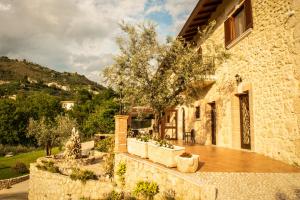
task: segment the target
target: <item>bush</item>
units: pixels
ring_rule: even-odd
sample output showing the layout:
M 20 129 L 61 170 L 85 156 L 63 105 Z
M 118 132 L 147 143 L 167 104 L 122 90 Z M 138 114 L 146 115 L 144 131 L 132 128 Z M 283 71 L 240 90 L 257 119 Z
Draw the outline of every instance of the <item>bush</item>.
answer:
M 17 161 L 16 164 L 11 167 L 16 173 L 21 174 L 25 174 L 29 172 L 29 170 L 25 164 L 21 162 Z
M 114 154 L 112 153 L 111 152 L 108 156 L 104 166 L 105 171 L 105 175 L 106 174 L 110 177 L 108 178 L 112 178 L 114 174 Z
M 14 155 L 22 153 L 25 153 L 36 150 L 36 148 L 32 147 L 28 147 L 20 145 L 16 146 L 4 145 L 0 144 L 0 156 L 5 156 L 7 153 L 12 152 L 13 154 Z
M 125 184 L 125 179 L 126 167 L 126 163 L 122 162 L 120 162 L 118 166 L 118 168 L 116 172 L 116 173 L 119 177 L 119 179 L 123 187 Z
M 123 200 L 124 198 L 124 194 L 123 193 L 119 193 L 114 190 L 112 192 L 108 193 L 106 197 L 105 196 L 105 200 Z
M 95 149 L 101 152 L 112 152 L 114 148 L 114 138 L 112 137 L 107 137 L 107 138 L 97 141 L 97 143 L 95 145 Z
M 75 168 L 72 170 L 72 174 L 70 176 L 71 179 L 74 180 L 79 180 L 84 183 L 86 183 L 87 180 L 97 180 L 97 176 L 92 171 L 88 170 L 81 170 L 77 168 Z
M 52 161 L 42 161 L 43 164 L 42 165 L 38 164 L 36 167 L 41 170 L 47 171 L 53 173 L 60 173 L 59 168 L 57 166 L 56 167 Z
M 176 194 L 174 190 L 168 190 L 164 192 L 163 195 L 163 200 L 176 200 L 175 195 L 176 197 Z
M 143 181 L 139 181 L 136 186 L 133 193 L 137 196 L 139 197 L 141 196 L 145 198 L 146 199 L 153 199 L 156 194 L 159 193 L 159 187 L 156 182 Z

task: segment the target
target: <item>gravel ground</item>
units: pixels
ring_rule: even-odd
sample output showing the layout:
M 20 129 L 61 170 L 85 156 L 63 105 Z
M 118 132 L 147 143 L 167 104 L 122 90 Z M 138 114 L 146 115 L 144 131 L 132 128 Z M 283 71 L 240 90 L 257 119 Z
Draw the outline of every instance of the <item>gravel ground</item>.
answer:
M 204 182 L 213 185 L 217 188 L 217 200 L 283 200 L 300 200 L 300 173 L 233 173 L 211 172 L 200 172 L 195 175 L 198 177 Z

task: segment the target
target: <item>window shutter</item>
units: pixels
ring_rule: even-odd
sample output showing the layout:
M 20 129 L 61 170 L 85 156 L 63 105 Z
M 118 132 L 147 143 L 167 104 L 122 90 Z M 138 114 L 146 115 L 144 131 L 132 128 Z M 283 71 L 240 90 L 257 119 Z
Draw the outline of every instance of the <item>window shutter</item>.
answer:
M 234 18 L 230 17 L 225 21 L 224 25 L 225 37 L 225 47 L 227 47 L 233 39 L 233 19 Z
M 245 0 L 244 5 L 246 17 L 246 30 L 250 28 L 253 28 L 253 24 L 252 11 L 251 0 Z

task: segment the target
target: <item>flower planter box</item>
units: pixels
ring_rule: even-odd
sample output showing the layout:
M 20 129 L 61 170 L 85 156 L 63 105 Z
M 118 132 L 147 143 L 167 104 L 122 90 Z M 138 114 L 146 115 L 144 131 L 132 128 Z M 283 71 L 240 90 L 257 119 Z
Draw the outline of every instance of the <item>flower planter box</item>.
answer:
M 165 147 L 161 147 L 153 143 L 149 142 L 148 145 L 148 155 L 149 159 L 153 161 L 164 165 L 168 167 L 176 167 L 176 156 L 181 154 L 186 151 L 184 147 L 177 146 L 174 146 L 174 149 L 167 148 Z
M 139 156 L 143 158 L 148 158 L 148 142 L 144 142 L 140 141 L 135 138 L 127 138 L 127 147 L 128 153 Z
M 178 155 L 177 157 L 176 155 L 177 168 L 180 172 L 189 173 L 193 173 L 197 171 L 198 167 L 199 159 L 199 155 L 191 155 L 193 156 L 189 158 L 187 157 L 182 157 Z

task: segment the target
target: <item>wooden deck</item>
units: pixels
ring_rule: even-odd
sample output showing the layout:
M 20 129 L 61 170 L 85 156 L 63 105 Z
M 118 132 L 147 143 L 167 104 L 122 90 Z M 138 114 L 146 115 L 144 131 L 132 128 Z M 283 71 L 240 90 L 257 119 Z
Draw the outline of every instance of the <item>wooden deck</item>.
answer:
M 180 140 L 178 141 L 174 141 L 174 145 L 184 146 L 187 152 L 200 155 L 200 163 L 199 172 L 246 172 L 269 173 L 281 173 L 300 172 L 300 168 L 289 165 L 284 163 L 256 153 L 247 151 L 239 150 L 235 150 L 221 147 L 211 146 L 196 145 L 186 144 Z

